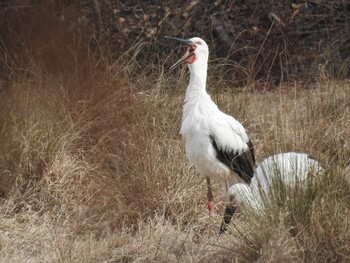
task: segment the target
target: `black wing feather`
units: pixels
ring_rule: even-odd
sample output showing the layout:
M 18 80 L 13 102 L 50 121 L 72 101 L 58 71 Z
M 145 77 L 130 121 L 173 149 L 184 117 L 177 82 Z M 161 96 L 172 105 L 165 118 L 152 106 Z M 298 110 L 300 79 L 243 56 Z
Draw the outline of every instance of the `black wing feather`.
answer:
M 238 152 L 234 151 L 224 151 L 218 148 L 217 144 L 214 137 L 210 136 L 211 141 L 214 148 L 216 152 L 216 157 L 223 163 L 240 176 L 245 182 L 250 183 L 251 180 L 254 174 L 255 158 L 253 145 L 250 140 L 247 144 L 249 150 L 246 151 L 239 154 Z

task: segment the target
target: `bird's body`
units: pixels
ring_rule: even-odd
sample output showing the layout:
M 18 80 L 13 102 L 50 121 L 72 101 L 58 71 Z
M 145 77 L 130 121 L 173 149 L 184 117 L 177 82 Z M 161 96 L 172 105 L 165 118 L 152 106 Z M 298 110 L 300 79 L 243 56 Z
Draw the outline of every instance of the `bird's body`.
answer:
M 254 166 L 255 160 L 253 147 L 243 126 L 236 120 L 232 117 L 220 111 L 206 91 L 206 86 L 208 62 L 209 50 L 205 41 L 197 37 L 186 40 L 176 38 L 168 37 L 187 45 L 188 49 L 184 57 L 177 62 L 173 67 L 183 62 L 187 62 L 190 73 L 190 80 L 186 91 L 183 109 L 182 124 L 180 132 L 185 142 L 186 155 L 190 163 L 194 165 L 199 174 L 207 179 L 208 187 L 208 196 L 209 202 L 213 201 L 211 192 L 210 179 L 221 182 L 225 185 L 241 181 L 249 183 L 254 173 Z M 208 204 L 209 211 L 211 209 Z
M 225 160 L 224 153 L 240 156 L 239 155 L 249 152 L 249 140 L 244 128 L 240 123 L 230 116 L 220 111 L 207 93 L 204 88 L 200 91 L 194 90 L 193 85 L 190 84 L 187 89 L 183 111 L 182 124 L 180 132 L 185 142 L 186 150 L 186 155 L 190 163 L 194 165 L 199 174 L 205 177 L 209 177 L 224 184 L 227 182 L 230 184 L 241 181 L 233 175 L 233 170 L 227 162 L 234 160 Z
M 247 209 L 256 213 L 263 214 L 267 206 L 273 206 L 277 196 L 280 194 L 280 190 L 284 188 L 290 190 L 296 187 L 303 188 L 305 189 L 306 181 L 309 174 L 314 174 L 319 173 L 323 170 L 319 162 L 313 159 L 307 154 L 292 152 L 285 153 L 281 153 L 270 156 L 261 162 L 256 169 L 250 185 L 241 183 L 235 184 L 230 187 L 227 194 L 231 203 L 226 209 L 220 231 L 221 234 L 225 232 L 228 225 L 237 207 L 241 209 Z
M 304 187 L 309 174 L 313 174 L 321 172 L 322 168 L 319 162 L 313 159 L 307 154 L 292 152 L 282 153 L 271 156 L 265 159 L 257 168 L 251 182 L 250 186 L 243 184 L 236 184 L 230 187 L 228 194 L 230 200 L 235 202 L 240 207 L 250 207 L 257 211 L 261 211 L 268 205 L 272 204 L 274 198 L 277 193 L 276 190 L 278 185 L 291 189 L 297 186 Z

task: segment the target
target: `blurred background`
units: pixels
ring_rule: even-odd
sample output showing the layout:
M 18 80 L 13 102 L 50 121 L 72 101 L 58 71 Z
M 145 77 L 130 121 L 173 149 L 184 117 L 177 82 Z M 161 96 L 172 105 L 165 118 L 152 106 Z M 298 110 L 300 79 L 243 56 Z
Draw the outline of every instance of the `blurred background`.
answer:
M 24 58 L 22 53 L 30 53 L 39 58 L 51 68 L 69 68 L 77 55 L 69 53 L 77 50 L 86 55 L 87 49 L 104 53 L 114 60 L 134 48 L 131 55 L 141 65 L 164 63 L 164 58 L 175 48 L 174 44 L 166 42 L 163 36 L 168 35 L 188 38 L 199 35 L 210 45 L 211 59 L 218 59 L 228 65 L 221 68 L 227 78 L 240 86 L 259 81 L 270 82 L 273 86 L 285 81 L 313 81 L 318 77 L 320 67 L 325 67 L 326 73 L 338 78 L 349 78 L 349 67 L 350 41 L 349 36 L 350 4 L 346 0 L 340 1 L 227 1 L 114 1 L 105 0 L 77 1 L 3 1 L 0 6 L 1 14 L 2 64 L 15 63 Z M 165 64 L 173 63 L 168 60 Z

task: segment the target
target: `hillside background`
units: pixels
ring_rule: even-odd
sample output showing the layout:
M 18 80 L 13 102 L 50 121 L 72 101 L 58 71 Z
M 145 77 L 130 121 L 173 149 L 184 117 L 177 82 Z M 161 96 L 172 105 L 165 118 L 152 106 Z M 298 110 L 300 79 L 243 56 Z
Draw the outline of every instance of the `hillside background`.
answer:
M 349 262 L 350 258 L 350 166 L 350 85 L 349 81 L 350 51 L 350 3 L 346 1 L 165 1 L 52 0 L 48 1 L 16 0 L 0 2 L 0 146 L 0 262 L 319 262 Z M 225 194 L 219 186 L 215 186 L 215 211 L 211 217 L 207 215 L 205 184 L 193 168 L 188 166 L 179 132 L 184 94 L 188 81 L 188 72 L 185 66 L 169 72 L 169 67 L 184 53 L 184 48 L 163 38 L 167 35 L 188 38 L 200 35 L 210 46 L 208 91 L 222 110 L 232 115 L 244 125 L 254 145 L 258 163 L 271 154 L 286 151 L 307 152 L 320 161 L 326 173 L 308 183 L 306 192 L 299 188 L 283 193 L 294 197 L 277 203 L 262 217 L 241 212 L 236 214 L 226 236 L 217 237 L 225 202 Z

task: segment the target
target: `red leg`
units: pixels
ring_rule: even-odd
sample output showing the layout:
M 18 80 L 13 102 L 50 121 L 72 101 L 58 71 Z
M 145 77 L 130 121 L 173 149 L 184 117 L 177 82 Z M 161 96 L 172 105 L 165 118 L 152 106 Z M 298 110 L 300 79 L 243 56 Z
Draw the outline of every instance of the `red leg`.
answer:
M 212 189 L 210 181 L 210 178 L 208 177 L 206 177 L 207 186 L 208 192 L 207 190 L 208 206 L 209 216 L 210 214 L 210 213 L 214 205 L 213 195 L 212 193 Z

